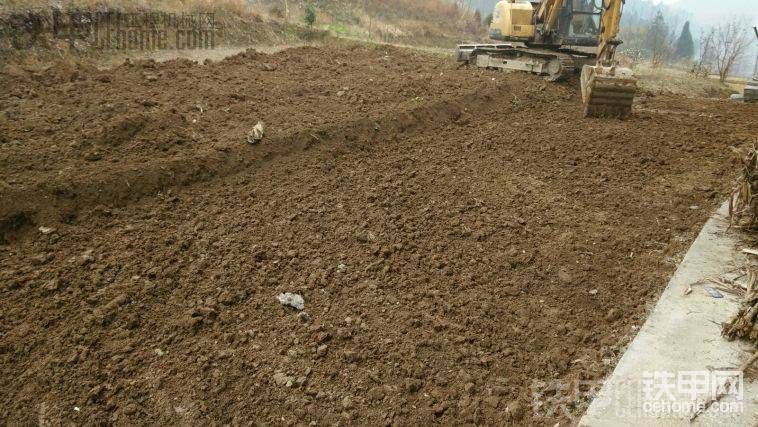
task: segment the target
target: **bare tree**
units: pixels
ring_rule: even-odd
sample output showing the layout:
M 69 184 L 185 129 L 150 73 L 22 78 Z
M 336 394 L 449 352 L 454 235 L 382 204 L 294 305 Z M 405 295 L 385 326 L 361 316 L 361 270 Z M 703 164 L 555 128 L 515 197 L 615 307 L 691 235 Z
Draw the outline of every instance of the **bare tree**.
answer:
M 699 47 L 697 59 L 693 67 L 692 72 L 698 76 L 707 77 L 712 71 L 712 67 L 715 61 L 715 43 L 716 29 L 712 28 L 702 32 L 699 39 Z
M 748 31 L 749 27 L 744 19 L 735 17 L 724 23 L 717 26 L 715 31 L 714 48 L 715 49 L 714 56 L 715 65 L 722 83 L 725 81 L 735 64 L 739 62 L 751 43 L 751 38 Z

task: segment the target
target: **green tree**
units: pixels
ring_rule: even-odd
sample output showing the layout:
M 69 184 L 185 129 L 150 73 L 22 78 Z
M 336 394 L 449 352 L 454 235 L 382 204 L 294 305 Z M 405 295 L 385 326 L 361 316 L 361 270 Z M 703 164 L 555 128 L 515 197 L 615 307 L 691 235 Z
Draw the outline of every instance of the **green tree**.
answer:
M 684 25 L 684 26 L 675 46 L 673 56 L 673 60 L 680 60 L 689 61 L 693 57 L 695 50 L 694 41 L 690 29 L 690 23 L 688 20 Z
M 493 18 L 493 14 L 491 13 L 490 13 L 485 17 L 484 22 L 484 24 L 489 27 L 492 23 Z
M 304 20 L 306 24 L 308 27 L 312 27 L 315 23 L 316 19 L 316 13 L 315 9 L 312 4 L 307 4 L 305 8 Z

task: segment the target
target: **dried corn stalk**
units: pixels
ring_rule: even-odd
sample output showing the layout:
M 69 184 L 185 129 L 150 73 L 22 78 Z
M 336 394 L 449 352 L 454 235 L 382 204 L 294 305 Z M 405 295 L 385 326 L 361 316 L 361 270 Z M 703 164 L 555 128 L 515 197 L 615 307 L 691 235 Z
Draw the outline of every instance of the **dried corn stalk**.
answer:
M 729 200 L 729 211 L 730 225 L 754 231 L 758 231 L 758 148 L 754 145 L 745 149 L 733 149 L 739 158 L 742 164 L 742 175 L 738 178 L 736 187 L 732 195 Z
M 730 340 L 739 339 L 747 339 L 754 343 L 758 343 L 758 324 L 755 323 L 758 319 L 758 269 L 751 267 L 748 276 L 745 295 L 742 306 L 737 314 L 730 322 L 723 324 L 722 334 Z

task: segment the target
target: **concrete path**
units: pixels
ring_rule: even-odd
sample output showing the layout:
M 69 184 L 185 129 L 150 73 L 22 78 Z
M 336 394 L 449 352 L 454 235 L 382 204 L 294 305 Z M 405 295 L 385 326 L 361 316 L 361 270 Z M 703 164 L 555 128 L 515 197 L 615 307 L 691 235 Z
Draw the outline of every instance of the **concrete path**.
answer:
M 739 309 L 739 297 L 722 292 L 724 298 L 712 298 L 705 289 L 708 284 L 704 278 L 727 275 L 742 264 L 743 255 L 737 252 L 735 234 L 726 231 L 727 224 L 723 219 L 727 206 L 722 206 L 718 215 L 708 221 L 670 281 L 652 313 L 579 423 L 580 426 L 657 426 L 700 425 L 751 426 L 758 425 L 758 382 L 743 381 L 744 389 L 734 390 L 712 405 L 711 409 L 690 422 L 696 404 L 706 401 L 713 393 L 712 389 L 723 383 L 725 378 L 734 378 L 735 369 L 752 355 L 744 343 L 728 342 L 721 337 L 721 323 L 728 320 Z M 691 285 L 692 293 L 684 295 L 685 290 Z

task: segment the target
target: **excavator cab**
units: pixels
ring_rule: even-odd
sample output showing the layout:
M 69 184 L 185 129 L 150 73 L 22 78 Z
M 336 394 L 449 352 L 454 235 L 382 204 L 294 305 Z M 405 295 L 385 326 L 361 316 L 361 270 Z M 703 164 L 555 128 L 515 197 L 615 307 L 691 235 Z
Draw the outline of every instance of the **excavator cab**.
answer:
M 598 45 L 598 23 L 600 16 L 600 11 L 595 9 L 592 0 L 564 0 L 559 6 L 554 0 L 545 2 L 524 0 L 501 0 L 494 7 L 488 36 L 493 40 L 511 42 L 521 42 L 536 47 L 549 47 L 558 48 L 563 45 L 572 46 L 594 47 Z M 556 8 L 551 22 L 547 22 L 547 14 L 543 14 L 543 19 L 538 19 L 539 13 L 542 7 Z

